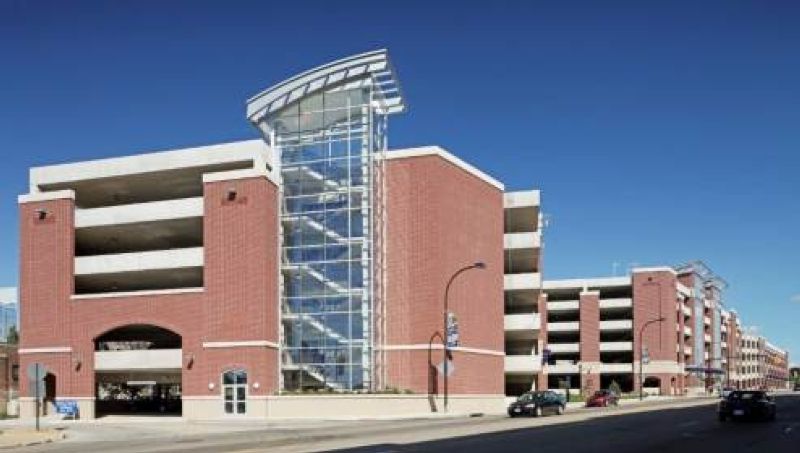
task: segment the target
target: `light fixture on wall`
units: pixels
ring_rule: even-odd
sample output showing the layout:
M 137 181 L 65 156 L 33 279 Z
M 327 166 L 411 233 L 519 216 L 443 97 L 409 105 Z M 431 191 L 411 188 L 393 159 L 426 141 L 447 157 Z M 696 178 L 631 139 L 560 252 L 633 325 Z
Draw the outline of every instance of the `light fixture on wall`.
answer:
M 187 355 L 186 366 L 187 369 L 191 369 L 194 363 L 195 359 L 195 357 L 193 353 L 191 353 Z
M 236 189 L 232 187 L 233 188 L 229 188 L 227 192 L 227 201 L 231 202 L 235 201 L 235 200 L 237 196 L 237 191 Z
M 46 219 L 49 213 L 49 211 L 45 209 L 37 209 L 36 211 L 37 219 L 41 221 Z
M 80 370 L 82 366 L 82 357 L 79 355 L 77 355 L 72 357 L 72 361 L 74 369 L 76 372 Z
M 209 391 L 214 390 L 215 386 L 216 385 L 212 382 L 209 382 L 208 387 Z
M 259 389 L 260 388 L 260 384 L 259 382 L 255 382 L 253 385 L 254 390 L 255 389 Z

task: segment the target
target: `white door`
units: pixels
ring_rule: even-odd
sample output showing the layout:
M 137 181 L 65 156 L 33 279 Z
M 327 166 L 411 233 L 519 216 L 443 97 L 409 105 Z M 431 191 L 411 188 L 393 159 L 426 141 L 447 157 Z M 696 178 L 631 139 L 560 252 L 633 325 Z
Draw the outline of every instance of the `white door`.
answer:
M 247 380 L 247 373 L 243 370 L 230 370 L 223 373 L 223 383 L 222 387 L 224 403 L 224 410 L 225 414 L 238 415 L 246 414 Z

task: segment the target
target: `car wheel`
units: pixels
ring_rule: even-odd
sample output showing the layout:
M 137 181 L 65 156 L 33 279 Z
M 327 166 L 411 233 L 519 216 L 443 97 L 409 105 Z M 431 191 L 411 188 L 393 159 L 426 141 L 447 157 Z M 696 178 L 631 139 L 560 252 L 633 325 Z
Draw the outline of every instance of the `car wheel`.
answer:
M 557 408 L 557 414 L 559 415 L 563 415 L 565 411 L 564 406 L 559 405 Z
M 539 406 L 537 406 L 534 410 L 533 414 L 534 414 L 535 417 L 540 417 L 543 415 L 542 408 Z

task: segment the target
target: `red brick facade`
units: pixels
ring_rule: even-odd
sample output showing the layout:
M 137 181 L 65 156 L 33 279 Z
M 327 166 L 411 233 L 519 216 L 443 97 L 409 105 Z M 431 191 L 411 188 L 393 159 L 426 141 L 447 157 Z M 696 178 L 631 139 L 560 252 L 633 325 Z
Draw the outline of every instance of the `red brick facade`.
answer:
M 539 350 L 539 354 L 543 354 L 543 352 L 547 347 L 547 321 L 548 317 L 547 306 L 547 294 L 543 292 L 539 294 L 538 304 L 538 308 L 540 316 Z M 547 364 L 542 364 L 542 370 L 537 374 L 536 381 L 536 386 L 537 390 L 548 389 L 548 383 Z
M 463 266 L 482 260 L 488 268 L 481 270 L 472 270 L 460 276 L 452 285 L 449 298 L 451 311 L 456 314 L 460 328 L 461 347 L 479 350 L 471 352 L 459 351 L 454 352 L 455 371 L 449 381 L 450 394 L 502 394 L 504 390 L 503 356 L 504 344 L 503 315 L 503 203 L 501 190 L 470 174 L 437 155 L 387 160 L 386 168 L 387 230 L 387 350 L 388 385 L 423 393 L 429 392 L 427 346 L 432 334 L 443 329 L 443 302 L 445 286 L 451 275 Z M 437 350 L 433 356 L 434 366 L 442 361 L 442 350 Z M 443 385 L 441 377 L 435 388 L 441 390 Z
M 210 349 L 203 346 L 203 342 L 258 341 L 278 342 L 278 242 L 277 187 L 263 177 L 208 183 L 204 184 L 204 291 L 200 293 L 149 295 L 72 300 L 75 237 L 74 230 L 74 203 L 70 199 L 20 204 L 21 293 L 21 369 L 34 362 L 43 363 L 56 378 L 56 397 L 95 397 L 94 339 L 113 328 L 134 324 L 148 324 L 168 329 L 182 336 L 182 390 L 186 396 L 219 396 L 219 389 L 209 390 L 209 383 L 218 383 L 223 369 L 242 366 L 249 372 L 249 382 L 261 384 L 250 389 L 251 396 L 271 394 L 278 386 L 277 350 L 265 346 Z M 225 203 L 225 195 L 230 188 L 235 188 L 242 203 Z M 21 378 L 21 395 L 28 395 L 28 378 Z M 48 210 L 46 220 L 38 220 L 38 209 Z
M 668 271 L 633 272 L 634 320 L 634 352 L 633 356 L 636 364 L 640 363 L 641 344 L 646 345 L 652 365 L 644 365 L 644 379 L 655 377 L 659 379 L 662 394 L 682 393 L 679 383 L 680 373 L 676 371 L 671 373 L 657 372 L 648 372 L 648 368 L 657 369 L 667 363 L 677 365 L 677 349 L 676 322 L 677 310 L 676 285 L 677 279 L 675 273 Z M 665 321 L 652 323 L 642 330 L 647 322 L 661 318 Z M 639 373 L 634 377 L 635 387 L 639 386 Z
M 579 307 L 580 342 L 581 382 L 581 388 L 585 394 L 590 394 L 600 388 L 600 381 L 598 369 L 600 362 L 600 325 L 599 292 L 595 291 L 581 292 Z

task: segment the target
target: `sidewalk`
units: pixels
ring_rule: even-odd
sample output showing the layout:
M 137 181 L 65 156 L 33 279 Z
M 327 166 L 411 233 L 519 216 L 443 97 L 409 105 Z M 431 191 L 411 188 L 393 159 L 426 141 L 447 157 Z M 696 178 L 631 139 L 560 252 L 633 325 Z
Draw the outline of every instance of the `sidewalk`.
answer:
M 34 428 L 23 428 L 15 428 L 9 429 L 3 428 L 0 432 L 0 449 L 10 449 L 53 442 L 65 438 L 65 433 L 62 429 L 44 428 L 37 432 Z
M 429 412 L 399 415 L 388 414 L 379 416 L 352 416 L 309 418 L 259 418 L 237 419 L 224 418 L 197 420 L 189 420 L 178 417 L 159 417 L 114 415 L 90 420 L 64 420 L 56 418 L 42 418 L 41 423 L 42 428 L 58 429 L 90 425 L 94 426 L 119 427 L 138 427 L 149 430 L 166 431 L 177 429 L 191 431 L 201 429 L 225 431 L 231 429 L 243 431 L 268 427 L 283 428 L 306 427 L 339 422 L 343 423 L 365 421 L 437 420 L 482 417 L 506 416 L 505 406 L 502 411 L 485 413 L 477 412 Z M 692 397 L 650 396 L 641 401 L 637 399 L 621 399 L 619 406 L 655 405 L 659 403 L 706 400 L 716 399 L 712 397 Z M 35 420 L 8 419 L 0 421 L 0 430 L 18 430 L 27 428 L 32 429 Z M 568 410 L 586 409 L 584 402 L 571 402 L 566 404 Z M 508 398 L 509 403 L 515 398 Z

